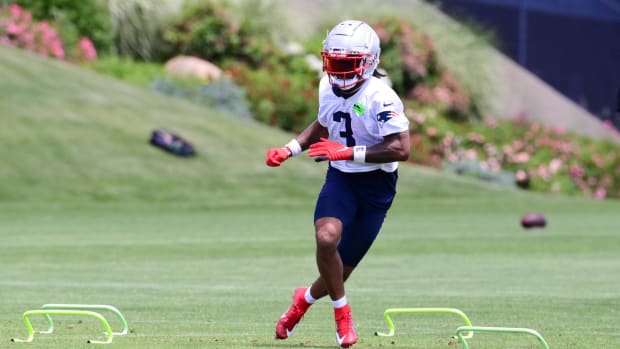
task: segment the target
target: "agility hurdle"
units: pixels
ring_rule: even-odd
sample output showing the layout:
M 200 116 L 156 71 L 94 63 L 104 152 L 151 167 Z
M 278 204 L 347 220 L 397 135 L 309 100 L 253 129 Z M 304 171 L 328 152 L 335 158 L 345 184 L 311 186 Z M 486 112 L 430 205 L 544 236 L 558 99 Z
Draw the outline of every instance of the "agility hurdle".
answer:
M 468 332 L 469 334 L 473 334 L 473 332 L 480 332 L 503 333 L 519 333 L 528 334 L 536 337 L 538 341 L 543 349 L 550 349 L 544 338 L 535 330 L 527 328 L 520 328 L 498 327 L 491 327 L 469 326 L 462 326 L 456 329 L 456 336 L 458 340 L 462 345 L 463 349 L 469 349 L 469 346 L 466 340 L 466 337 L 461 334 L 464 332 Z
M 384 315 L 385 320 L 389 328 L 389 333 L 378 332 L 374 332 L 376 336 L 387 336 L 385 337 L 393 336 L 395 332 L 395 327 L 390 315 L 395 314 L 401 314 L 405 313 L 409 314 L 422 313 L 449 313 L 458 315 L 468 327 L 473 325 L 465 313 L 458 309 L 454 308 L 393 308 L 385 310 Z M 470 331 L 464 338 L 470 338 L 473 336 L 473 332 Z
M 23 320 L 29 336 L 26 339 L 12 338 L 11 341 L 16 342 L 32 342 L 34 338 L 34 330 L 29 316 L 42 315 L 50 319 L 50 315 L 84 316 L 98 319 L 104 328 L 106 336 L 106 340 L 88 340 L 87 343 L 100 344 L 108 344 L 112 342 L 113 334 L 111 327 L 105 318 L 100 314 L 96 312 L 84 310 L 51 309 L 41 309 L 37 310 L 32 310 L 26 311 L 23 315 Z
M 112 312 L 117 318 L 120 322 L 122 327 L 120 332 L 112 332 L 112 334 L 117 336 L 122 335 L 126 335 L 128 332 L 128 328 L 127 321 L 121 313 L 116 307 L 108 305 L 88 304 L 45 304 L 40 308 L 42 309 L 69 310 L 106 310 Z M 54 332 L 54 324 L 52 319 L 49 314 L 43 314 L 48 323 L 48 330 L 38 331 L 38 333 L 44 334 L 48 334 Z

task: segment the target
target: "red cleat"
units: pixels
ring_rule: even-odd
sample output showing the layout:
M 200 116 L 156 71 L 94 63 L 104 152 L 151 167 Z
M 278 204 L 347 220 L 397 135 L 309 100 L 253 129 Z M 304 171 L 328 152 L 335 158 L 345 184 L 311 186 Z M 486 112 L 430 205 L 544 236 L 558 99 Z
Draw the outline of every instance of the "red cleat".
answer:
M 353 346 L 357 341 L 357 337 L 354 328 L 353 320 L 351 312 L 349 305 L 345 305 L 344 307 L 335 309 L 334 310 L 336 325 L 336 338 L 338 343 L 341 347 L 346 348 Z
M 276 339 L 287 339 L 293 332 L 303 317 L 305 313 L 311 304 L 306 302 L 304 295 L 307 289 L 306 286 L 295 290 L 292 303 L 288 310 L 281 316 L 276 325 Z

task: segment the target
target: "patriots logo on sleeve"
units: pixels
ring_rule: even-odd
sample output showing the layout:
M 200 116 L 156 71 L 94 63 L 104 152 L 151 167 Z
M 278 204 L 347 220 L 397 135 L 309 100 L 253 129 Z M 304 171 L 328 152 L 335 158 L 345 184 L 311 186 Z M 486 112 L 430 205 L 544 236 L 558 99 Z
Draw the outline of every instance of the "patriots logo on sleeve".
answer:
M 394 117 L 396 117 L 399 115 L 398 112 L 391 110 L 387 110 L 389 111 L 383 111 L 378 114 L 377 115 L 377 121 L 381 123 L 384 123 L 388 121 Z

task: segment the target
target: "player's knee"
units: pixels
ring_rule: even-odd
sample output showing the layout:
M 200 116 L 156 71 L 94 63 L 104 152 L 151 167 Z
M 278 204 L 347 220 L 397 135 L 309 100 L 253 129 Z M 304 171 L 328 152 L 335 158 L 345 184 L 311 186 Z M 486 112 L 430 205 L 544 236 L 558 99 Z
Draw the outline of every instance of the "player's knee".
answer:
M 315 230 L 317 246 L 320 250 L 326 251 L 332 249 L 336 249 L 341 237 L 342 231 L 342 224 L 340 220 L 336 218 L 330 217 L 319 218 L 315 223 Z
M 334 230 L 326 229 L 317 229 L 316 233 L 316 237 L 317 247 L 324 249 L 333 249 L 337 248 L 338 243 L 340 239 L 340 234 Z

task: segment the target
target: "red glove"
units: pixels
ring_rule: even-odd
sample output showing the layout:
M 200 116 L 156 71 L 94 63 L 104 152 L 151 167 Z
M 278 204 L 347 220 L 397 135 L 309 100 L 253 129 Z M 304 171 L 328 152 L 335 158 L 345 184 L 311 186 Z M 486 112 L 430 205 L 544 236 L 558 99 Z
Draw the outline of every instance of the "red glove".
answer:
M 290 157 L 291 151 L 286 147 L 282 148 L 272 148 L 267 151 L 266 158 L 266 164 L 271 167 L 275 167 L 279 166 L 286 160 Z
M 353 160 L 353 147 L 348 147 L 340 143 L 323 138 L 321 140 L 311 145 L 308 154 L 311 157 L 326 157 L 329 161 L 348 160 Z

